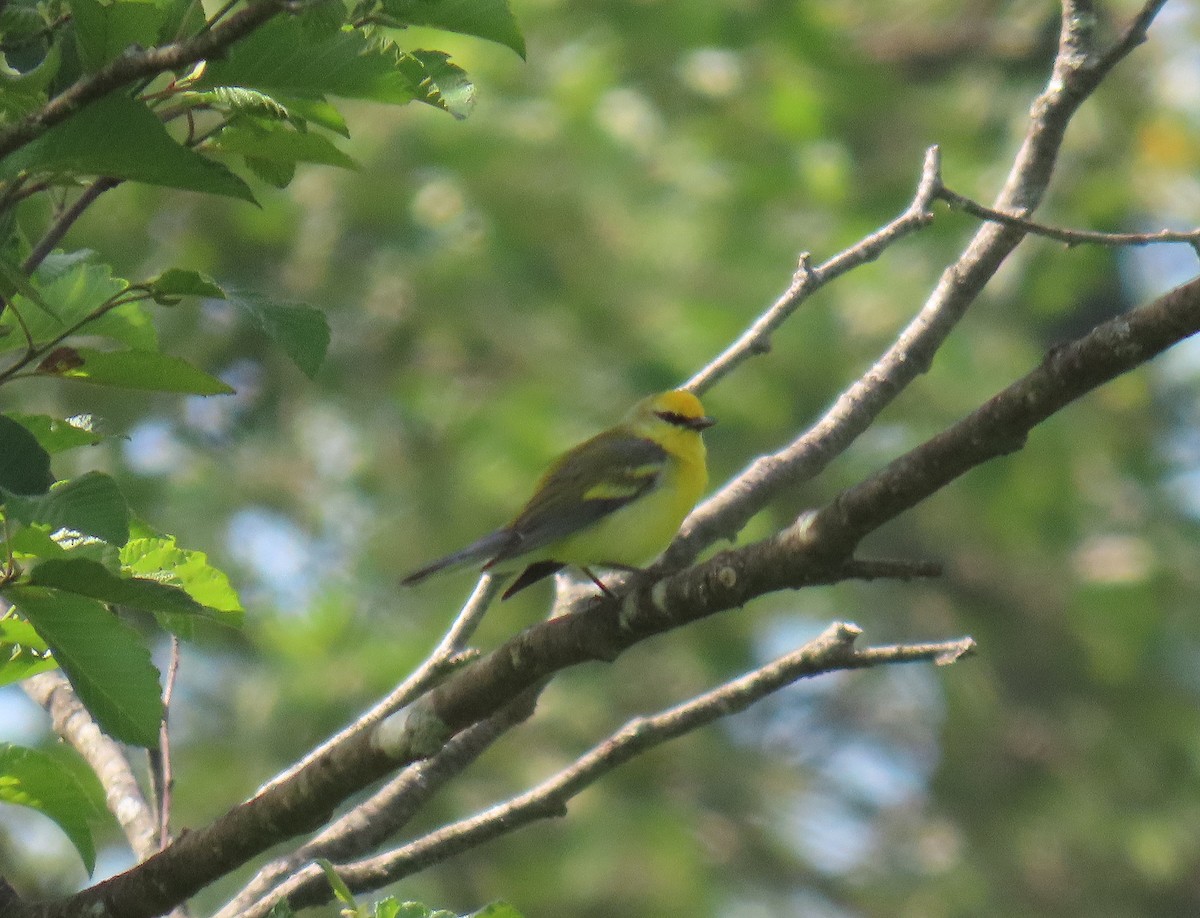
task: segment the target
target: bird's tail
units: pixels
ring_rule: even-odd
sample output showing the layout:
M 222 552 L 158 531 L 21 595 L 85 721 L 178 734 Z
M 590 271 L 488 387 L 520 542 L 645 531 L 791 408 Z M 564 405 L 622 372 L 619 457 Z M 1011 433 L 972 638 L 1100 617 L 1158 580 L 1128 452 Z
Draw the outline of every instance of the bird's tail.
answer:
M 439 572 L 472 563 L 490 560 L 508 543 L 512 536 L 504 530 L 498 530 L 457 551 L 436 560 L 405 576 L 400 582 L 404 585 L 414 585 Z

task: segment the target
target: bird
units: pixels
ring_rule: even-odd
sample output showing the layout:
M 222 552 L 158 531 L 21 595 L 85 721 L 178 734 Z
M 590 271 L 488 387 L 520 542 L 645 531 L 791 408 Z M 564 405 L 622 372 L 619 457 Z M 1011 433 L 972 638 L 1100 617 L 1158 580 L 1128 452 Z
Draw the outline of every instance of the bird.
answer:
M 517 560 L 527 565 L 502 595 L 503 600 L 571 564 L 581 569 L 605 594 L 612 594 L 590 568 L 596 567 L 634 570 L 665 548 L 708 485 L 706 450 L 701 433 L 717 422 L 706 414 L 698 397 L 682 388 L 646 397 L 632 407 L 620 423 L 573 447 L 553 462 L 537 483 L 529 500 L 509 523 L 457 551 L 433 561 L 402 578 L 402 585 L 415 585 L 440 572 L 479 562 L 484 572 L 511 573 Z

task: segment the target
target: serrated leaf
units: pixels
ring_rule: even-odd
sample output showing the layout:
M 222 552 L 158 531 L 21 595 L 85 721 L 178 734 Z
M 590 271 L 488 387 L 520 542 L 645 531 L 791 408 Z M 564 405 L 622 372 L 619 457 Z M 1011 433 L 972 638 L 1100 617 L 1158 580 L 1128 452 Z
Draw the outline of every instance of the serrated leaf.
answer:
M 179 100 L 187 104 L 202 104 L 230 114 L 244 114 L 272 118 L 278 120 L 289 120 L 293 117 L 287 106 L 263 92 L 240 86 L 217 86 L 205 91 L 191 91 L 180 94 Z
M 391 104 L 404 104 L 419 96 L 419 88 L 399 67 L 395 51 L 379 50 L 360 31 L 342 31 L 339 20 L 318 7 L 298 16 L 276 18 L 234 45 L 224 58 L 211 61 L 199 83 L 200 88 L 222 86 L 248 86 L 276 98 L 322 98 L 327 95 L 364 99 Z
M 75 23 L 74 31 L 80 59 L 87 71 L 94 72 L 123 53 L 132 46 L 152 48 L 156 43 L 167 12 L 154 0 L 71 0 L 71 9 Z
M 330 339 L 330 331 L 326 315 L 316 308 L 301 304 L 271 302 L 257 295 L 231 291 L 230 300 L 243 309 L 261 331 L 278 344 L 284 351 L 310 379 L 315 377 L 325 357 Z
M 224 166 L 202 156 L 174 140 L 156 115 L 146 106 L 118 91 L 91 104 L 0 161 L 0 177 L 13 179 L 20 174 L 66 174 L 107 176 L 155 185 L 237 198 L 255 203 L 249 187 Z
M 67 363 L 40 368 L 40 372 L 99 385 L 114 386 L 132 389 L 199 395 L 229 394 L 235 392 L 232 387 L 179 358 L 153 351 L 133 350 L 108 352 L 85 348 L 73 348 L 70 353 L 76 358 Z
M 118 547 L 124 545 L 129 535 L 129 509 L 124 497 L 114 480 L 101 472 L 90 472 L 71 480 L 59 483 L 46 494 L 39 497 L 9 496 L 6 502 L 7 513 L 12 518 L 25 524 L 44 523 L 53 531 L 65 529 L 93 536 Z
M 444 110 L 460 120 L 466 118 L 473 109 L 475 102 L 475 87 L 464 70 L 449 61 L 449 55 L 439 51 L 415 50 L 406 55 L 410 66 L 414 67 L 413 75 L 418 81 L 422 91 L 421 101 Z
M 225 292 L 212 278 L 201 272 L 191 270 L 172 268 L 145 283 L 158 294 L 168 296 L 193 296 L 225 299 Z
M 16 586 L 5 589 L 5 594 L 44 638 L 60 667 L 70 680 L 78 696 L 105 732 L 120 741 L 149 748 L 157 748 L 163 710 L 158 670 L 152 665 L 149 650 L 136 630 L 123 623 L 97 600 L 37 587 Z
M 46 815 L 60 827 L 72 842 L 90 875 L 95 868 L 95 848 L 88 820 L 98 815 L 92 796 L 80 782 L 76 773 L 54 757 L 43 752 L 0 742 L 0 801 L 32 808 Z
M 479 37 L 508 47 L 524 59 L 526 55 L 525 41 L 506 0 L 383 0 L 383 9 L 388 16 L 401 24 L 427 26 Z
M 44 415 L 10 414 L 10 418 L 32 433 L 44 450 L 52 455 L 79 447 L 98 444 L 104 440 L 104 436 L 91 429 L 92 420 L 90 415 L 80 416 L 63 420 Z M 5 440 L 0 434 L 0 443 Z M 1 482 L 0 487 L 8 487 Z
M 222 130 L 210 143 L 214 149 L 227 154 L 239 154 L 259 160 L 269 160 L 287 165 L 303 162 L 331 165 L 349 169 L 359 169 L 358 164 L 324 135 L 317 133 L 301 133 L 284 123 L 253 122 L 246 119 L 241 119 Z
M 16 420 L 0 414 L 0 488 L 19 495 L 34 495 L 46 493 L 55 480 L 50 470 L 50 456 L 31 431 Z

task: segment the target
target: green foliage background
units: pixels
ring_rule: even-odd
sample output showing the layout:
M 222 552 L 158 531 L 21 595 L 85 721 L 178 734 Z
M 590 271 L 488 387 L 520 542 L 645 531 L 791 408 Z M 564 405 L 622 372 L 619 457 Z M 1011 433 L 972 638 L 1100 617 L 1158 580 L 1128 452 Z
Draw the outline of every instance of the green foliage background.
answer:
M 174 710 L 177 827 L 204 824 L 389 689 L 434 642 L 472 585 L 463 574 L 401 592 L 399 575 L 506 520 L 549 457 L 616 418 L 639 395 L 680 382 L 722 348 L 787 285 L 801 250 L 823 259 L 896 214 L 910 199 L 927 145 L 941 144 L 949 187 L 987 201 L 999 187 L 1051 58 L 1059 11 L 1049 2 L 789 4 L 525 0 L 514 5 L 529 48 L 527 64 L 501 46 L 409 29 L 404 46 L 446 49 L 476 82 L 478 105 L 463 123 L 428 108 L 348 104 L 350 171 L 302 166 L 287 192 L 254 187 L 262 206 L 133 186 L 106 193 L 70 236 L 138 278 L 178 264 L 206 272 L 226 286 L 323 307 L 333 327 L 329 358 L 311 383 L 239 311 L 217 300 L 168 312 L 159 326 L 164 348 L 227 380 L 237 395 L 184 399 L 23 382 L 5 391 L 5 409 L 96 415 L 117 438 L 54 462 L 58 476 L 100 467 L 118 477 L 135 512 L 232 572 L 248 612 L 242 634 L 214 628 L 186 647 Z M 927 584 L 850 585 L 769 599 L 555 682 L 534 721 L 494 749 L 432 808 L 427 825 L 478 809 L 548 774 L 627 717 L 671 703 L 797 644 L 835 618 L 859 622 L 872 642 L 975 635 L 981 654 L 948 670 L 905 669 L 822 679 L 630 765 L 579 799 L 566 820 L 525 831 L 417 878 L 399 893 L 464 912 L 500 895 L 529 915 L 1185 915 L 1200 909 L 1200 715 L 1197 531 L 1196 350 L 1189 347 L 1107 387 L 1037 430 L 1024 452 L 976 471 L 871 539 L 869 553 L 944 559 L 948 576 Z M 1044 349 L 1195 271 L 1186 250 L 1143 253 L 1063 248 L 1031 238 L 1022 246 L 924 375 L 828 473 L 756 519 L 742 537 L 760 537 L 950 422 L 1036 363 Z M 794 436 L 886 347 L 975 228 L 972 220 L 940 210 L 935 225 L 820 294 L 778 335 L 773 352 L 738 371 L 705 400 L 721 423 L 708 437 L 715 483 Z M 1075 120 L 1042 220 L 1116 231 L 1196 224 L 1198 116 L 1182 85 L 1197 78 L 1195 10 L 1176 3 Z M 23 843 L 41 823 L 0 822 L 0 866 L 28 888 L 62 892 L 84 881 L 75 853 L 50 832 L 31 860 Z M 534 590 L 493 611 L 478 640 L 489 647 L 545 610 L 546 593 Z M 124 867 L 113 832 L 100 869 Z M 1118 22 L 1134 7 L 1112 3 L 1103 12 Z

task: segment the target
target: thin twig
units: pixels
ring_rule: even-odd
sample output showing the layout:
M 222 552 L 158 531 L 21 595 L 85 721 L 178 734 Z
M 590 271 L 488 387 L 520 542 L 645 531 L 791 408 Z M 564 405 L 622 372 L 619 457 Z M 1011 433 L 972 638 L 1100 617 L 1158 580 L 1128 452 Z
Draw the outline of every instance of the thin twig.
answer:
M 555 775 L 509 801 L 435 831 L 407 845 L 369 859 L 336 867 L 338 874 L 354 892 L 376 889 L 539 820 L 566 815 L 568 803 L 577 795 L 622 764 L 666 742 L 741 711 L 800 679 L 834 671 L 921 661 L 947 665 L 974 651 L 974 642 L 969 638 L 921 645 L 897 645 L 856 650 L 853 645 L 861 630 L 853 624 L 837 623 L 803 647 L 741 677 L 658 714 L 633 719 Z M 242 913 L 242 918 L 264 918 L 276 901 L 286 897 L 294 910 L 328 901 L 330 892 L 321 869 L 313 865 L 298 873 L 255 906 Z
M 819 266 L 811 266 L 811 255 L 806 252 L 801 254 L 798 267 L 787 290 L 728 348 L 685 383 L 682 388 L 703 394 L 748 358 L 770 352 L 772 335 L 814 292 L 852 269 L 875 260 L 892 244 L 926 226 L 933 220 L 931 206 L 937 191 L 941 186 L 939 149 L 935 144 L 926 151 L 922 174 L 914 197 L 904 212 L 895 219 Z
M 163 695 L 163 718 L 160 727 L 160 761 L 161 765 L 158 804 L 159 826 L 159 847 L 164 849 L 171 839 L 170 824 L 172 793 L 174 783 L 169 732 L 170 707 L 177 678 L 180 661 L 180 642 L 178 636 L 172 634 L 170 645 L 170 657 Z
M 90 205 L 103 193 L 119 185 L 122 180 L 109 177 L 102 177 L 94 181 L 73 203 L 70 207 L 57 217 L 22 264 L 22 270 L 27 276 L 33 273 L 45 258 L 62 239 L 70 228 Z
M 1200 229 L 1189 231 L 1174 231 L 1165 229 L 1150 233 L 1114 233 L 1053 227 L 1016 215 L 1006 213 L 984 206 L 943 186 L 936 191 L 936 197 L 956 209 L 988 221 L 1018 228 L 1028 233 L 1041 236 L 1065 243 L 1069 247 L 1085 244 L 1096 244 L 1104 246 L 1135 246 L 1165 243 L 1187 243 L 1200 253 Z

